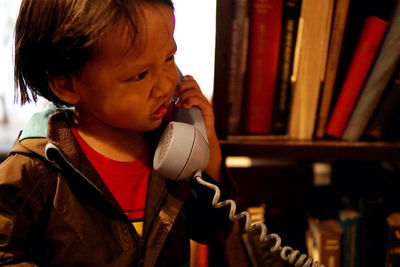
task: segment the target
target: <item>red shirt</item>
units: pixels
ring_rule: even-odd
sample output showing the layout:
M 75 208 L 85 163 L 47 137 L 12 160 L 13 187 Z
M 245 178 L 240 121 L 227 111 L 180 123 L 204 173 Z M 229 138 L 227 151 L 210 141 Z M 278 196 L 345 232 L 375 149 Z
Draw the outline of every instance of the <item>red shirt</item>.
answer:
M 148 152 L 143 153 L 139 159 L 128 162 L 123 162 L 110 159 L 98 153 L 85 142 L 80 136 L 75 128 L 71 127 L 72 132 L 84 153 L 96 170 L 126 215 L 132 222 L 143 221 L 146 196 L 148 182 L 150 170 L 149 165 Z

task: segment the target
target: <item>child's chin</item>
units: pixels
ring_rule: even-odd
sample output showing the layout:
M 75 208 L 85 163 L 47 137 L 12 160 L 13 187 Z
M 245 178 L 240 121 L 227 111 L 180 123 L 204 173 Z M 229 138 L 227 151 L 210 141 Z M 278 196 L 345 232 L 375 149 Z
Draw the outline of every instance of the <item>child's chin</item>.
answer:
M 153 131 L 159 128 L 163 124 L 163 120 L 153 120 L 151 124 L 147 125 L 148 126 L 144 128 L 146 129 L 143 129 L 144 132 Z

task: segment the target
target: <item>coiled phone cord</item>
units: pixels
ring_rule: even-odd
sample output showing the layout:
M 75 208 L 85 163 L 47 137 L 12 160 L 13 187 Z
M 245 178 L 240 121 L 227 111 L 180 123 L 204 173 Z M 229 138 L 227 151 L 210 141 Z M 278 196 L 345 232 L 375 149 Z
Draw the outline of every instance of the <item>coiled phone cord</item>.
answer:
M 217 208 L 221 208 L 230 205 L 229 218 L 232 221 L 236 221 L 242 218 L 245 218 L 245 231 L 250 232 L 255 230 L 260 229 L 260 242 L 267 241 L 275 238 L 275 245 L 270 249 L 272 253 L 280 252 L 280 257 L 285 261 L 297 267 L 323 267 L 325 266 L 314 260 L 306 254 L 301 254 L 300 251 L 294 249 L 289 246 L 281 247 L 281 237 L 277 234 L 273 233 L 271 234 L 267 234 L 267 228 L 265 224 L 261 222 L 256 223 L 251 226 L 251 219 L 250 215 L 247 211 L 243 211 L 237 214 L 236 213 L 236 203 L 231 199 L 220 201 L 220 189 L 215 185 L 211 183 L 207 182 L 202 179 L 201 171 L 197 171 L 194 176 L 194 179 L 199 183 L 211 189 L 215 192 L 212 202 L 213 207 Z

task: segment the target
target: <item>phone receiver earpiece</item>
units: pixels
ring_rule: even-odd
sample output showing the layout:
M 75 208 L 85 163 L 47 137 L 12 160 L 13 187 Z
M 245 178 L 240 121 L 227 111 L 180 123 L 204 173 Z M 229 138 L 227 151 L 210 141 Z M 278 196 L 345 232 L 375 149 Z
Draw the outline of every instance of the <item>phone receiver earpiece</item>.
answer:
M 207 140 L 203 136 L 203 135 L 197 128 L 190 124 L 174 121 L 173 121 L 168 124 L 161 137 L 159 143 L 155 152 L 153 164 L 154 169 L 164 176 L 170 179 L 175 180 L 185 179 L 191 177 L 197 170 L 203 170 L 208 166 L 209 160 L 209 148 Z

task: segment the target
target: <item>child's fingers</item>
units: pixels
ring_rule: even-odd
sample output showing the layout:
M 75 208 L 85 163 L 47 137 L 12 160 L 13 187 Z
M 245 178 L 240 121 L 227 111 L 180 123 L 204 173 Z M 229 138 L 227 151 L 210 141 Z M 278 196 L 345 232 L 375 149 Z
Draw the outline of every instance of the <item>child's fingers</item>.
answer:
M 182 79 L 181 84 L 177 88 L 175 95 L 179 97 L 179 101 L 178 101 L 175 106 L 187 109 L 191 108 L 195 106 L 199 108 L 203 116 L 205 126 L 209 137 L 215 132 L 214 127 L 214 115 L 212 107 L 207 98 L 203 94 L 199 86 L 192 76 L 188 75 Z
M 178 108 L 179 106 L 183 106 L 185 108 L 189 108 L 193 106 L 194 105 L 210 105 L 209 101 L 208 100 L 199 90 L 193 89 L 188 89 L 179 95 L 179 100 L 177 104 Z
M 177 104 L 178 107 L 189 108 L 194 107 L 192 106 L 197 106 L 201 107 L 208 104 L 202 97 L 196 96 L 193 96 L 185 98 L 180 98 L 180 100 Z
M 190 76 L 188 75 L 184 77 L 181 83 L 177 86 L 177 91 L 176 89 L 175 95 L 179 95 L 178 96 L 184 92 L 191 89 L 195 89 L 201 92 L 201 90 L 196 80 L 195 80 Z
M 194 107 L 195 107 L 199 108 L 203 116 L 204 121 L 208 133 L 212 133 L 213 129 L 214 122 L 214 118 L 212 106 L 211 106 L 206 98 L 202 96 L 197 93 L 189 97 L 187 93 L 185 96 L 186 97 L 182 97 L 176 106 L 181 108 L 188 109 Z
M 190 88 L 183 91 L 179 94 L 179 98 L 184 98 L 193 97 L 197 96 L 202 98 L 206 100 L 208 100 L 207 99 L 203 93 L 199 90 L 195 88 Z
M 183 80 L 194 80 L 193 76 L 189 75 L 185 75 L 183 78 Z
M 198 84 L 193 78 L 192 76 L 188 75 L 183 78 L 181 83 L 177 88 L 177 89 L 174 95 L 179 96 L 179 100 L 177 104 L 178 107 L 190 108 L 194 105 L 196 106 L 209 105 L 208 99 L 203 95 L 200 88 Z

